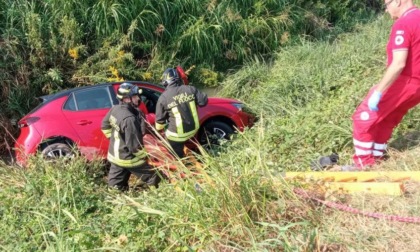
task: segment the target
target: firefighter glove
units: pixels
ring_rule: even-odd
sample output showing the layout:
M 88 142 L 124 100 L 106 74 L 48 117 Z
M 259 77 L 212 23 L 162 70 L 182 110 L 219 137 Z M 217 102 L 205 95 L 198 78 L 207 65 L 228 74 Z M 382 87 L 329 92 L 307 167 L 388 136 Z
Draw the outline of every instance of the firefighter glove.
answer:
M 382 93 L 376 90 L 371 94 L 371 95 L 368 100 L 368 106 L 371 111 L 378 111 L 378 104 L 381 98 L 382 94 Z

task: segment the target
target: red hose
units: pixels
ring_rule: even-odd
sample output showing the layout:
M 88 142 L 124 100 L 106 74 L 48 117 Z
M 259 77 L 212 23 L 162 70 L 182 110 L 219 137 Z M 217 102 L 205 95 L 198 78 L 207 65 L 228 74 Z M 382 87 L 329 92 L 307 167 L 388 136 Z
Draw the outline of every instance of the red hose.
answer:
M 365 216 L 379 219 L 383 219 L 393 221 L 403 222 L 410 223 L 420 223 L 420 218 L 418 217 L 408 217 L 393 215 L 388 215 L 380 213 L 369 212 L 365 212 L 358 209 L 353 208 L 346 205 L 333 202 L 331 202 L 323 200 L 310 196 L 307 192 L 302 189 L 295 188 L 294 191 L 297 195 L 301 196 L 304 198 L 310 199 L 320 203 L 328 207 L 351 213 L 358 214 Z

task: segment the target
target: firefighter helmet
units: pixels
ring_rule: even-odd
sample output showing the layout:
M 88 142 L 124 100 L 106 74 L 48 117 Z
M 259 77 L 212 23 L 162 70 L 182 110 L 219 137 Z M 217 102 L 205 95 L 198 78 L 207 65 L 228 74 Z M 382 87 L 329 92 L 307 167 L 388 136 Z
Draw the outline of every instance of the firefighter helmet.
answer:
M 166 89 L 166 87 L 175 83 L 180 84 L 180 78 L 176 70 L 177 69 L 171 68 L 167 68 L 164 72 L 162 76 L 162 84 Z
M 139 87 L 130 83 L 122 83 L 119 87 L 117 91 L 117 97 L 119 100 L 123 100 L 125 98 L 130 98 L 136 95 L 140 95 L 142 93 L 142 89 L 139 89 Z

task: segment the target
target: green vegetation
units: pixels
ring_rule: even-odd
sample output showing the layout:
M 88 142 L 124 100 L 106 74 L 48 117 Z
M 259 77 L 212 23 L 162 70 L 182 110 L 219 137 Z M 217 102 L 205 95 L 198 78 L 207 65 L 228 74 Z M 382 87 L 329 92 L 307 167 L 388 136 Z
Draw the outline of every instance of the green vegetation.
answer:
M 380 79 L 385 69 L 385 44 L 389 34 L 390 20 L 379 19 L 371 25 L 358 28 L 358 32 L 339 36 L 333 43 L 321 42 L 314 43 L 303 42 L 301 46 L 289 47 L 278 54 L 276 60 L 270 64 L 259 61 L 254 61 L 244 67 L 236 74 L 229 77 L 224 84 L 221 95 L 237 97 L 245 101 L 252 107 L 261 112 L 265 140 L 263 149 L 267 154 L 266 160 L 271 160 L 274 166 L 297 170 L 307 169 L 307 164 L 315 157 L 336 151 L 342 154 L 345 159 L 350 157 L 346 153 L 352 153 L 351 116 L 355 109 L 369 89 Z M 415 123 L 420 113 L 417 108 L 407 115 L 405 120 L 396 130 L 392 147 L 407 148 L 417 143 L 415 138 L 410 142 L 403 143 L 404 135 L 411 131 L 417 130 Z M 257 135 L 250 131 L 250 136 Z
M 310 187 L 307 183 L 284 182 L 279 174 L 284 171 L 308 170 L 310 160 L 334 151 L 339 152 L 343 163 L 349 162 L 351 152 L 351 114 L 366 92 L 380 78 L 385 66 L 385 46 L 391 22 L 388 18 L 379 17 L 370 24 L 353 26 L 353 32 L 321 36 L 319 40 L 293 36 L 293 43 L 286 44 L 272 57 L 262 57 L 257 54 L 241 59 L 245 62 L 235 74 L 224 73 L 221 95 L 239 98 L 260 115 L 260 119 L 255 127 L 237 135 L 234 141 L 214 151 L 216 155 L 200 155 L 204 168 L 200 175 L 173 184 L 163 183 L 160 188 L 147 191 L 133 191 L 123 194 L 107 189 L 101 162 L 87 163 L 81 159 L 49 163 L 35 157 L 26 170 L 0 163 L 0 250 L 6 251 L 331 251 L 416 251 L 419 245 L 418 238 L 419 226 L 382 221 L 330 210 L 299 198 L 291 192 L 294 186 Z M 181 39 L 160 38 L 167 47 L 149 45 L 139 37 L 153 36 L 155 30 L 140 30 L 151 22 L 155 25 L 170 15 L 155 15 L 161 11 L 191 14 L 177 15 L 164 23 L 173 25 L 203 12 L 203 6 L 222 6 L 217 1 L 202 3 L 173 1 L 159 6 L 153 1 L 139 1 L 150 8 L 132 8 L 129 16 L 127 6 L 111 1 L 59 1 L 31 1 L 2 1 L 1 5 L 0 20 L 9 20 L 1 25 L 2 33 L 11 35 L 2 37 L 1 58 L 2 95 L 7 113 L 1 116 L 8 120 L 14 110 L 24 114 L 31 106 L 31 90 L 38 89 L 47 93 L 76 83 L 131 77 L 152 78 L 170 63 L 194 63 L 178 55 L 179 49 L 172 51 Z M 416 108 L 409 113 L 396 131 L 391 143 L 390 160 L 377 168 L 384 170 L 419 170 L 418 149 L 419 130 L 417 123 L 420 111 Z M 363 210 L 406 216 L 420 216 L 418 185 L 412 184 L 412 194 L 401 197 L 362 195 L 335 199 Z M 297 0 L 293 2 L 312 10 L 311 14 L 331 16 L 330 22 L 347 24 L 351 16 L 345 9 L 358 1 L 319 1 L 315 4 Z M 207 35 L 218 30 L 217 26 L 209 26 L 205 33 L 201 27 L 203 19 L 186 29 L 184 40 L 192 49 L 194 39 L 212 44 L 214 37 Z M 208 58 L 197 71 L 219 81 L 211 71 L 217 71 Z M 17 23 L 39 32 L 41 26 L 46 34 L 35 32 L 24 41 L 25 32 L 17 28 Z M 149 53 L 144 65 L 135 53 L 140 47 Z M 51 15 L 38 10 L 47 7 L 57 12 Z M 286 5 L 286 1 L 264 1 L 260 5 L 280 3 Z M 53 23 L 58 33 L 46 32 Z M 249 20 L 249 28 L 263 20 Z M 301 34 L 305 22 L 301 20 L 299 30 L 294 34 Z M 232 10 L 243 9 L 230 2 Z M 72 10 L 80 10 L 70 15 L 63 15 Z M 83 20 L 92 24 L 81 26 Z M 131 65 L 135 58 L 139 66 Z M 337 9 L 326 10 L 327 5 Z M 350 28 L 341 25 L 341 31 Z M 32 22 L 41 18 L 41 23 Z M 254 1 L 243 1 L 250 5 Z
M 56 92 L 61 89 L 109 81 L 134 80 L 159 81 L 161 74 L 166 67 L 180 64 L 187 68 L 195 66 L 195 70 L 191 72 L 190 79 L 198 85 L 217 86 L 229 70 L 240 68 L 244 61 L 255 56 L 269 58 L 281 47 L 292 44 L 303 39 L 330 39 L 344 31 L 348 31 L 358 22 L 369 20 L 379 9 L 379 0 L 369 1 L 348 1 L 338 4 L 332 4 L 330 0 L 319 0 L 314 3 L 298 0 L 287 1 L 267 0 L 260 1 L 250 0 L 240 2 L 209 0 L 146 1 L 98 0 L 0 0 L 0 78 L 2 85 L 0 89 L 1 110 L 0 119 L 3 124 L 8 124 L 8 118 L 18 119 L 31 110 L 36 102 L 35 97 Z M 2 128 L 0 138 L 10 140 L 10 136 Z M 7 127 L 11 134 L 15 135 L 11 127 Z
M 244 100 L 258 111 L 264 111 L 262 117 L 265 128 L 268 159 L 276 160 L 274 164 L 297 169 L 307 169 L 302 166 L 309 157 L 313 158 L 322 154 L 338 151 L 342 152 L 344 147 L 351 147 L 351 114 L 368 90 L 380 77 L 385 68 L 384 57 L 385 44 L 388 33 L 389 22 L 379 20 L 372 26 L 364 28 L 353 34 L 344 34 L 332 43 L 322 42 L 313 43 L 304 41 L 301 46 L 295 46 L 287 48 L 277 55 L 277 60 L 270 65 L 265 62 L 253 62 L 246 66 L 237 73 L 226 80 L 221 95 L 237 97 Z
M 7 147 L 3 142 L 12 142 L 18 131 L 10 124 L 10 119 L 17 120 L 30 111 L 38 102 L 36 97 L 76 86 L 115 81 L 130 80 L 141 80 L 157 82 L 165 68 L 179 64 L 188 69 L 194 69 L 190 74 L 190 81 L 196 85 L 213 87 L 218 85 L 229 71 L 239 69 L 246 60 L 256 57 L 268 59 L 280 48 L 302 40 L 331 39 L 344 31 L 351 30 L 355 23 L 369 20 L 379 9 L 379 0 L 365 1 L 347 1 L 340 4 L 331 4 L 331 0 L 320 0 L 315 2 L 298 0 L 286 1 L 265 0 L 261 1 L 251 0 L 238 2 L 210 0 L 205 1 L 193 0 L 162 1 L 90 0 L 84 1 L 74 0 L 0 0 L 0 108 L 0 122 L 4 127 L 0 129 L 0 145 L 3 155 Z
M 32 98 L 37 95 L 50 93 L 76 85 L 85 85 L 103 81 L 111 81 L 125 79 L 137 79 L 157 81 L 165 67 L 175 64 L 181 64 L 186 67 L 197 66 L 197 70 L 211 71 L 218 75 L 223 75 L 227 69 L 237 68 L 247 59 L 257 56 L 268 57 L 282 46 L 294 43 L 302 39 L 321 39 L 335 36 L 343 31 L 351 29 L 353 25 L 363 19 L 368 20 L 379 8 L 378 1 L 347 1 L 338 5 L 328 0 L 312 2 L 297 0 L 292 1 L 254 0 L 235 2 L 211 0 L 205 1 L 190 0 L 164 1 L 132 1 L 110 0 L 90 1 L 58 0 L 39 1 L 31 0 L 0 0 L 1 65 L 2 97 L 11 99 L 2 103 L 10 115 L 19 116 L 30 110 L 33 102 L 21 103 L 22 98 Z M 216 85 L 219 79 L 211 74 L 207 84 Z M 191 72 L 191 79 L 198 79 L 202 71 Z M 13 105 L 19 105 L 20 110 L 15 112 Z

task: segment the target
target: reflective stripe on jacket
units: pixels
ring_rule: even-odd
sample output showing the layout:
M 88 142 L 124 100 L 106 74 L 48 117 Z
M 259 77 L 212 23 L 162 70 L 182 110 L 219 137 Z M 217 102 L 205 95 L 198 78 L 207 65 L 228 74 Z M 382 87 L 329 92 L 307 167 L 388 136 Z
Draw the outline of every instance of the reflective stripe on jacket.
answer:
M 108 161 L 118 166 L 126 168 L 138 167 L 145 163 L 145 161 L 147 154 L 143 147 L 143 131 L 145 124 L 140 112 L 130 104 L 121 104 L 113 107 L 110 110 L 103 119 L 101 128 L 106 137 L 111 139 L 110 140 L 107 157 Z
M 206 105 L 208 101 L 207 95 L 201 92 L 196 87 L 185 85 L 176 86 L 178 85 L 169 85 L 159 98 L 156 107 L 156 127 L 159 131 L 164 128 L 165 124 L 169 124 L 166 133 L 166 137 L 170 140 L 178 142 L 185 142 L 196 134 L 200 126 L 197 108 L 197 105 L 201 107 Z

